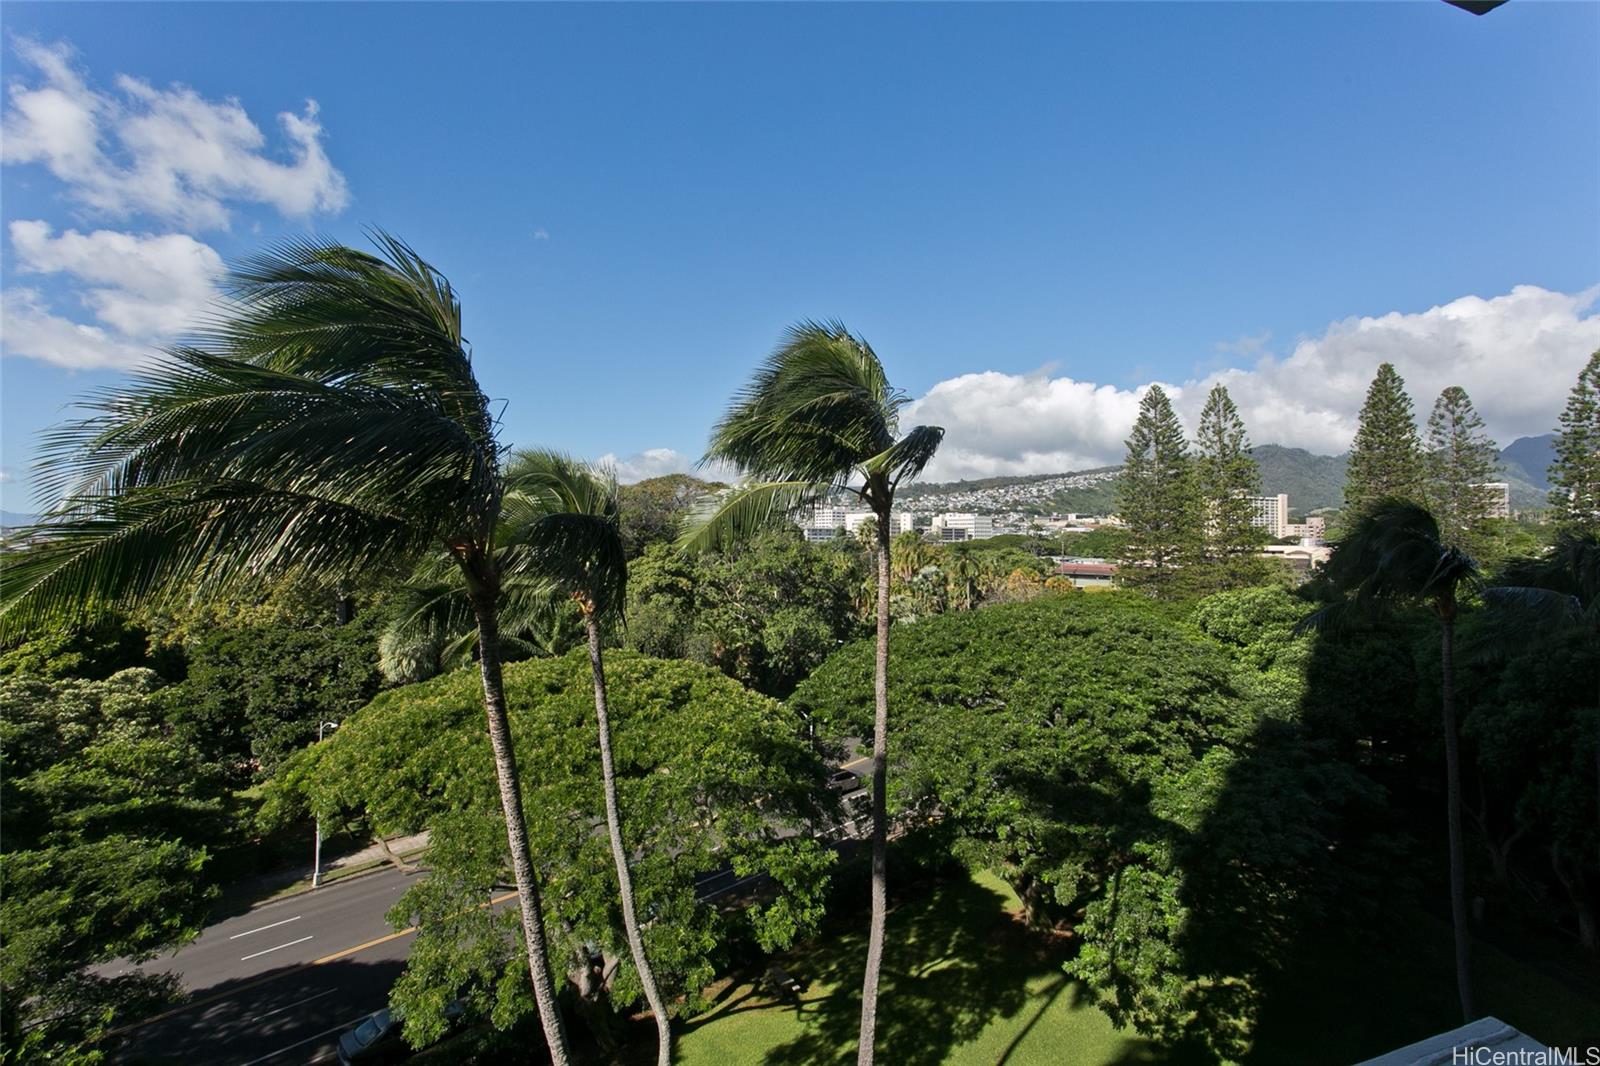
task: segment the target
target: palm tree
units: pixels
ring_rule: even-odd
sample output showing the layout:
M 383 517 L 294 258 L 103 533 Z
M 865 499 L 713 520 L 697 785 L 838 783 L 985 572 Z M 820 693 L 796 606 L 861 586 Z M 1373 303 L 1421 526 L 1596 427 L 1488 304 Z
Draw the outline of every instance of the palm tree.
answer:
M 530 450 L 517 452 L 508 474 L 508 510 L 517 512 L 512 520 L 514 548 L 528 552 L 528 573 L 548 581 L 557 593 L 568 596 L 582 615 L 591 665 L 608 834 L 618 880 L 622 916 L 631 955 L 658 1030 L 658 1062 L 665 1066 L 671 1059 L 671 1035 L 669 1018 L 644 950 L 620 819 L 601 643 L 602 622 L 620 617 L 625 599 L 627 574 L 626 553 L 619 522 L 620 502 L 615 476 L 555 452 Z
M 190 344 L 172 349 L 123 391 L 102 393 L 86 404 L 90 414 L 49 434 L 42 448 L 43 490 L 56 500 L 34 531 L 39 544 L 6 566 L 0 578 L 0 631 L 10 634 L 51 619 L 91 616 L 113 608 L 225 594 L 261 577 L 346 579 L 408 566 L 434 551 L 448 555 L 465 585 L 478 636 L 485 707 L 534 991 L 551 1058 L 559 1066 L 570 1061 L 548 964 L 538 883 L 532 866 L 507 715 L 499 651 L 500 575 L 492 542 L 505 496 L 496 421 L 475 378 L 461 328 L 460 304 L 447 280 L 402 242 L 378 233 L 377 255 L 311 239 L 289 243 L 245 261 L 230 274 L 216 321 Z
M 911 529 L 894 536 L 891 546 L 891 576 L 902 582 L 909 582 L 926 567 L 937 561 L 937 549 L 925 541 L 920 534 Z
M 957 610 L 971 610 L 976 606 L 980 596 L 979 584 L 981 572 L 981 568 L 970 552 L 957 550 L 952 553 L 952 557 L 948 570 L 952 602 Z
M 891 558 L 891 511 L 897 486 L 917 476 L 933 456 L 943 436 L 942 428 L 920 425 L 900 434 L 898 416 L 908 398 L 890 385 L 879 360 L 867 343 L 838 323 L 803 322 L 791 328 L 714 429 L 705 460 L 727 462 L 741 471 L 746 480 L 727 493 L 707 499 L 693 516 L 679 544 L 688 549 L 706 548 L 746 534 L 776 517 L 791 514 L 830 494 L 854 493 L 875 515 L 877 560 L 875 706 L 873 743 L 871 920 L 862 996 L 858 1064 L 872 1063 L 886 908 L 886 775 Z
M 1459 548 L 1442 542 L 1437 522 L 1426 509 L 1409 502 L 1391 499 L 1374 504 L 1337 545 L 1323 572 L 1329 588 L 1342 599 L 1314 613 L 1301 624 L 1311 629 L 1335 625 L 1346 616 L 1402 605 L 1422 605 L 1433 611 L 1441 626 L 1441 706 L 1446 761 L 1449 876 L 1458 991 L 1464 1022 L 1473 1020 L 1461 813 L 1459 735 L 1454 696 L 1454 628 L 1461 596 L 1482 587 L 1483 580 L 1477 563 Z

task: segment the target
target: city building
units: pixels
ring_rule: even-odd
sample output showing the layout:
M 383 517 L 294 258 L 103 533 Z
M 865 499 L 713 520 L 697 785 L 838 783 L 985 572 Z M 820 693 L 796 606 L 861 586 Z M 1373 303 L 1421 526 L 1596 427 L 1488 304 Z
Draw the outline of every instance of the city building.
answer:
M 1303 523 L 1288 523 L 1285 527 L 1284 537 L 1295 537 L 1299 539 L 1302 545 L 1308 546 L 1321 544 L 1325 538 L 1326 528 L 1326 519 L 1318 514 L 1307 517 Z
M 1325 565 L 1331 556 L 1332 548 L 1326 546 L 1269 544 L 1263 547 L 1262 554 L 1286 560 L 1299 578 L 1304 579 L 1317 567 Z
M 1271 538 L 1280 539 L 1292 534 L 1288 532 L 1289 522 L 1289 498 L 1287 494 L 1278 494 L 1274 496 L 1253 496 L 1245 497 L 1252 507 L 1251 524 L 1267 531 Z
M 852 509 L 833 506 L 818 506 L 808 512 L 802 512 L 796 516 L 796 521 L 807 541 L 824 542 L 833 539 L 842 530 L 849 535 L 854 535 L 864 526 L 869 526 L 877 519 L 873 512 L 863 509 Z M 914 515 L 902 512 L 890 512 L 891 533 L 896 534 L 914 529 Z
M 1499 518 L 1509 517 L 1511 512 L 1510 504 L 1509 483 L 1505 482 L 1490 482 L 1476 486 L 1483 490 L 1488 504 L 1488 513 L 1490 517 Z
M 989 538 L 995 535 L 993 516 L 973 513 L 941 513 L 933 516 L 930 532 L 939 542 L 954 542 Z

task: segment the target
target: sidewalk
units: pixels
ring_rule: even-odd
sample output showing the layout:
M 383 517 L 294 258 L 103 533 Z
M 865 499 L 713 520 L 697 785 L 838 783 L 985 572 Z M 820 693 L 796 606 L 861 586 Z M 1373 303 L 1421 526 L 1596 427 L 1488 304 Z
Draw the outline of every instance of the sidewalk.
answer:
M 266 903 L 312 890 L 310 862 L 300 866 L 290 867 L 255 876 L 226 886 L 213 911 L 212 920 L 246 911 Z M 429 845 L 429 833 L 424 831 L 417 834 L 389 838 L 382 844 L 375 842 L 361 848 L 325 857 L 322 867 L 321 884 L 325 886 L 361 874 L 393 865 L 396 859 L 411 865 Z

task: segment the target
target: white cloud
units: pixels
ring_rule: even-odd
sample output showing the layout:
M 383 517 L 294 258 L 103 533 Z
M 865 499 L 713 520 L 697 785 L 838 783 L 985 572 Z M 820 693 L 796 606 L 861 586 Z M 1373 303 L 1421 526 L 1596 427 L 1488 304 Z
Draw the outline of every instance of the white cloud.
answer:
M 1470 295 L 1419 313 L 1394 312 L 1333 322 L 1320 337 L 1301 339 L 1286 357 L 1265 355 L 1251 367 L 1223 369 L 1167 389 L 1191 432 L 1210 386 L 1223 382 L 1240 409 L 1253 441 L 1303 447 L 1326 455 L 1348 450 L 1365 393 L 1379 362 L 1392 361 L 1406 382 L 1422 425 L 1438 393 L 1448 385 L 1464 386 L 1499 442 L 1552 430 L 1567 393 L 1590 352 L 1600 349 L 1600 315 L 1593 310 L 1600 287 L 1572 295 L 1519 285 L 1508 294 L 1486 299 Z M 1046 374 L 1014 375 L 991 371 L 964 375 L 937 383 L 903 415 L 904 424 L 927 423 L 945 425 L 946 439 L 926 476 L 933 480 L 1061 471 L 1119 462 L 1145 386 L 1129 390 Z
M 5 293 L 0 338 L 6 355 L 27 356 L 73 368 L 128 367 L 148 357 L 150 351 L 192 326 L 214 297 L 216 280 L 225 268 L 216 250 L 184 234 L 141 236 L 104 230 L 83 234 L 71 229 L 56 236 L 46 222 L 17 220 L 8 227 L 17 272 L 65 276 L 71 280 L 81 302 L 94 314 L 97 325 L 80 324 L 55 313 L 38 289 L 21 287 Z
M 704 480 L 732 482 L 738 479 L 736 473 L 721 463 L 712 464 L 705 468 L 696 468 L 697 458 L 663 446 L 620 457 L 612 453 L 601 456 L 596 464 L 611 467 L 615 472 L 619 482 L 626 484 L 671 474 L 688 473 Z
M 539 241 L 547 241 L 551 238 L 548 231 L 542 227 L 534 230 L 533 235 L 533 239 Z
M 162 89 L 129 75 L 118 76 L 113 91 L 96 87 L 77 69 L 70 46 L 17 39 L 12 45 L 28 75 L 10 83 L 8 107 L 0 124 L 0 163 L 41 165 L 62 182 L 65 195 L 87 214 L 123 218 L 138 216 L 190 231 L 229 227 L 236 205 L 265 205 L 292 219 L 342 209 L 349 200 L 344 178 L 325 155 L 316 102 L 278 116 L 283 150 L 276 150 L 237 99 L 209 100 L 181 84 Z M 0 341 L 5 355 L 32 357 L 71 368 L 130 367 L 192 326 L 211 301 L 224 264 L 214 248 L 187 234 L 68 230 L 57 235 L 47 221 L 16 221 L 10 223 L 11 253 L 16 273 L 56 276 L 65 283 L 47 294 L 44 286 L 11 286 L 0 307 Z
M 79 323 L 53 313 L 36 290 L 27 288 L 10 288 L 0 295 L 0 341 L 6 354 L 30 356 L 75 369 L 133 366 L 148 356 L 149 350 L 98 327 Z
M 19 39 L 13 45 L 18 56 L 37 76 L 32 82 L 14 81 L 0 136 L 0 159 L 7 163 L 40 163 L 65 185 L 69 196 L 94 213 L 119 218 L 142 214 L 194 228 L 226 228 L 231 220 L 227 200 L 265 204 L 292 218 L 341 210 L 349 200 L 345 179 L 325 155 L 316 101 L 307 101 L 301 113 L 285 112 L 277 116 L 288 149 L 286 162 L 265 155 L 266 137 L 236 99 L 210 101 L 180 84 L 161 90 L 135 77 L 119 76 L 116 94 L 93 87 L 74 69 L 70 47 Z
M 673 449 L 664 447 L 650 449 L 622 457 L 608 453 L 599 458 L 598 465 L 611 467 L 615 472 L 618 480 L 623 483 L 630 483 L 674 473 L 692 473 L 695 459 Z

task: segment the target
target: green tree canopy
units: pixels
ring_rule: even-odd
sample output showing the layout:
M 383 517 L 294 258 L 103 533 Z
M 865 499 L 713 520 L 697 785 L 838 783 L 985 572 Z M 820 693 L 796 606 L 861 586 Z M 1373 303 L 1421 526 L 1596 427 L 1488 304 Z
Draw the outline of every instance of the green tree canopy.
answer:
M 364 612 L 348 625 L 336 625 L 331 614 L 319 625 L 272 623 L 210 628 L 193 635 L 187 650 L 187 678 L 175 689 L 171 725 L 226 767 L 241 786 L 257 776 L 269 776 L 284 757 L 315 739 L 320 721 L 338 722 L 371 700 L 383 683 L 378 668 L 378 634 L 386 620 L 383 612 Z
M 666 998 L 684 997 L 689 1010 L 737 938 L 750 937 L 765 948 L 777 948 L 814 929 L 832 855 L 807 832 L 828 814 L 820 801 L 824 769 L 784 708 L 703 666 L 616 652 L 607 661 L 622 830 L 633 851 L 632 874 L 641 912 L 656 917 L 643 930 L 646 949 Z M 329 740 L 290 761 L 272 786 L 272 809 L 282 818 L 310 804 L 329 819 L 358 812 L 380 831 L 433 829 L 432 875 L 410 891 L 390 915 L 397 926 L 423 926 L 395 996 L 420 1040 L 439 1030 L 444 1005 L 464 992 L 502 1028 L 531 1010 L 515 914 L 481 907 L 506 875 L 506 846 L 475 672 L 459 671 L 382 694 Z M 630 966 L 606 832 L 589 660 L 580 650 L 564 657 L 510 664 L 504 672 L 532 850 L 541 863 L 553 960 L 576 977 L 589 1007 L 607 998 L 621 1007 L 638 1001 L 641 990 Z M 754 906 L 731 910 L 696 900 L 696 877 L 729 865 L 737 876 L 770 875 Z M 590 946 L 619 963 L 607 989 L 589 973 Z
M 0 678 L 0 753 L 0 868 L 6 889 L 0 904 L 0 1039 L 7 1062 L 95 1059 L 83 1042 L 128 1021 L 175 992 L 170 982 L 138 976 L 104 979 L 88 968 L 123 956 L 143 960 L 197 935 L 215 890 L 204 875 L 209 848 L 227 836 L 224 775 L 198 749 L 167 730 L 159 678 L 147 669 L 133 668 L 99 681 Z
M 1295 719 L 1302 684 L 1296 667 L 1276 697 L 1248 677 L 1258 671 L 1181 623 L 1175 608 L 1131 594 L 1042 599 L 941 616 L 903 630 L 889 676 L 899 709 L 890 801 L 899 819 L 924 830 L 970 866 L 993 869 L 1013 883 L 1035 923 L 1069 927 L 1082 946 L 1071 968 L 1115 1021 L 1172 1042 L 1195 1037 L 1233 1055 L 1255 1016 L 1254 982 L 1280 964 L 1281 937 L 1320 900 L 1335 892 L 1328 847 L 1341 836 L 1341 811 L 1373 800 L 1371 788 L 1320 750 Z M 828 735 L 853 735 L 868 722 L 872 703 L 872 647 L 863 641 L 843 649 L 798 689 L 789 702 Z M 1253 624 L 1293 642 L 1289 612 L 1279 608 Z
M 621 529 L 628 559 L 636 558 L 651 544 L 676 541 L 683 520 L 699 499 L 708 493 L 721 491 L 727 487 L 721 483 L 705 481 L 688 474 L 672 474 L 643 480 L 620 487 Z
M 857 602 L 867 571 L 867 557 L 849 539 L 815 544 L 804 541 L 796 530 L 779 527 L 722 549 L 687 556 L 655 544 L 631 564 L 625 629 L 622 635 L 627 647 L 653 656 L 688 659 L 712 665 L 757 691 L 783 697 L 842 643 L 862 631 Z

